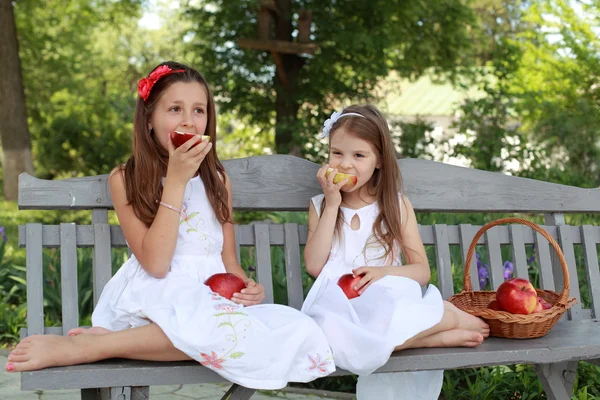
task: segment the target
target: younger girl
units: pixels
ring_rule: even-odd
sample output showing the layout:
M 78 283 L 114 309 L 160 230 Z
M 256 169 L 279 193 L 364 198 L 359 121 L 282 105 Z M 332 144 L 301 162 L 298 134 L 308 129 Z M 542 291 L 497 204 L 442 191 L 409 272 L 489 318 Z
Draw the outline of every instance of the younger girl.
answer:
M 332 115 L 325 123 L 322 137 L 329 137 L 329 163 L 318 170 L 317 176 L 324 194 L 313 197 L 309 209 L 309 232 L 304 254 L 307 271 L 317 278 L 304 303 L 302 311 L 314 318 L 324 331 L 332 348 L 336 365 L 359 375 L 357 394 L 359 399 L 437 399 L 442 384 L 442 370 L 410 374 L 386 374 L 368 375 L 386 363 L 394 350 L 422 347 L 478 346 L 489 333 L 489 328 L 482 320 L 465 313 L 443 300 L 437 288 L 430 284 L 423 295 L 422 288 L 430 280 L 430 270 L 411 203 L 402 193 L 402 182 L 388 126 L 384 117 L 373 106 L 352 106 Z M 354 287 L 361 295 L 349 300 L 337 282 L 340 277 L 348 273 L 362 277 Z M 356 185 L 348 185 L 348 179 L 334 184 L 334 176 L 337 172 L 356 175 Z M 327 175 L 330 166 L 334 171 Z M 403 266 L 401 256 L 407 261 Z
M 139 96 L 135 113 L 133 155 L 126 164 L 116 169 L 110 177 L 110 188 L 114 206 L 132 255 L 105 287 L 92 316 L 93 329 L 73 329 L 68 336 L 36 336 L 24 339 L 8 358 L 7 371 L 21 371 L 87 362 L 110 357 L 122 357 L 149 360 L 173 360 L 194 359 L 231 381 L 250 388 L 275 389 L 285 387 L 288 381 L 307 382 L 335 371 L 329 346 L 323 333 L 312 319 L 292 308 L 278 305 L 256 305 L 264 299 L 263 287 L 247 277 L 236 259 L 232 215 L 231 182 L 217 156 L 215 148 L 216 118 L 213 97 L 206 82 L 196 70 L 174 62 L 165 62 L 139 83 Z M 246 287 L 230 301 L 213 292 L 203 282 L 212 275 L 224 272 L 236 274 L 246 282 Z M 175 131 L 196 134 L 177 149 L 169 137 Z M 210 136 L 210 141 L 201 139 L 202 135 Z

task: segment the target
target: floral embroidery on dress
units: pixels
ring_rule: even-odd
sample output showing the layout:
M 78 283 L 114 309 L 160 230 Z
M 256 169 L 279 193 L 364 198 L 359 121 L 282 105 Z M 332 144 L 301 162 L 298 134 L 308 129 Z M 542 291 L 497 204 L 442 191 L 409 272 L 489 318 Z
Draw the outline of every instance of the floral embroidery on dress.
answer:
M 185 233 L 190 233 L 194 232 L 198 234 L 198 240 L 207 242 L 207 248 L 206 250 L 207 254 L 210 254 L 210 247 L 211 243 L 208 234 L 203 230 L 207 230 L 206 224 L 204 218 L 201 217 L 197 219 L 195 218 L 199 216 L 200 212 L 192 212 L 188 215 L 188 204 L 185 200 L 182 205 L 181 217 L 179 225 L 186 224 L 188 227 Z M 195 225 L 193 224 L 195 221 Z
M 243 357 L 244 353 L 240 351 L 234 351 L 239 344 L 241 332 L 238 330 L 242 328 L 246 329 L 251 325 L 251 321 L 247 318 L 238 318 L 236 322 L 231 318 L 237 316 L 248 317 L 246 313 L 240 311 L 241 306 L 232 302 L 227 303 L 220 303 L 213 306 L 218 312 L 212 315 L 215 317 L 227 317 L 227 320 L 221 322 L 217 327 L 231 329 L 232 333 L 226 334 L 225 337 L 226 341 L 232 343 L 231 348 L 220 356 L 215 351 L 211 351 L 211 354 L 201 353 L 201 356 L 205 359 L 199 363 L 205 366 L 211 367 L 215 369 L 223 369 L 223 363 L 229 359 L 235 359 Z M 210 292 L 213 300 L 222 300 L 223 298 L 216 293 Z M 242 326 L 238 327 L 241 322 Z
M 321 374 L 325 375 L 329 373 L 328 368 L 329 364 L 333 359 L 332 355 L 330 355 L 326 358 L 322 360 L 320 354 L 316 354 L 316 356 L 312 356 L 308 353 L 307 355 L 310 364 L 306 371 L 312 372 L 315 371 Z

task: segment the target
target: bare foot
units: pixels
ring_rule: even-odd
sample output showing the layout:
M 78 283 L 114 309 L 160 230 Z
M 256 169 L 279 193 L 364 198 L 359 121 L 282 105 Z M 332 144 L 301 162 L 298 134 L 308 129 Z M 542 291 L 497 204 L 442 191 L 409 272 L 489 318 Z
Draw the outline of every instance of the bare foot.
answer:
M 439 332 L 413 341 L 409 341 L 403 345 L 396 347 L 395 351 L 413 348 L 420 348 L 433 347 L 437 348 L 446 347 L 475 347 L 479 345 L 483 342 L 484 338 L 481 333 L 468 330 L 458 329 L 452 329 L 445 331 Z
M 481 319 L 465 312 L 461 310 L 455 306 L 451 303 L 444 301 L 447 310 L 454 312 L 457 317 L 458 321 L 457 329 L 462 330 L 466 330 L 480 333 L 484 338 L 489 336 L 490 331 L 488 324 Z
M 68 331 L 68 336 L 73 336 L 89 334 L 90 335 L 100 335 L 105 334 L 113 332 L 109 330 L 101 327 L 95 327 L 87 328 L 77 327 L 79 328 L 75 328 Z
M 71 336 L 45 335 L 36 335 L 24 338 L 9 355 L 4 369 L 8 372 L 18 372 L 42 369 L 47 367 L 72 365 L 96 361 L 102 357 L 95 357 L 92 352 L 89 345 L 86 345 L 85 340 L 86 335 Z

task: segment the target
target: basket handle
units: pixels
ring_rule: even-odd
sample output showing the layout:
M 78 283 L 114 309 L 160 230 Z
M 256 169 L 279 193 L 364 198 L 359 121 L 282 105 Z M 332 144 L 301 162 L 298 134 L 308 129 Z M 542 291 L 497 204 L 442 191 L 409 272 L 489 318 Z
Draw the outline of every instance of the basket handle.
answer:
M 562 269 L 564 280 L 564 285 L 561 293 L 558 302 L 566 305 L 570 289 L 570 280 L 566 261 L 563 253 L 560 247 L 554 238 L 545 230 L 538 225 L 530 221 L 521 218 L 513 217 L 509 217 L 496 220 L 488 223 L 481 227 L 475 235 L 469 247 L 466 259 L 464 271 L 464 275 L 463 292 L 467 292 L 472 291 L 472 288 L 470 274 L 470 267 L 477 243 L 484 232 L 493 227 L 501 224 L 512 223 L 519 223 L 530 227 L 545 237 L 557 253 Z

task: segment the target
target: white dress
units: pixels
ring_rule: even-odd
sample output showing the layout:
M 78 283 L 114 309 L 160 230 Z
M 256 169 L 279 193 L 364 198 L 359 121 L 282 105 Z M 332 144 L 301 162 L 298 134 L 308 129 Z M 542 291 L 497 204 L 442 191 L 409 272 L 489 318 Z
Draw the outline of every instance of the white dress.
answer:
M 339 277 L 361 266 L 402 265 L 399 255 L 393 262 L 383 259 L 384 249 L 373 241 L 373 224 L 380 210 L 376 202 L 356 210 L 341 207 L 344 219 L 341 235 L 342 240 L 334 240 L 328 260 L 307 296 L 301 310 L 313 318 L 324 331 L 332 348 L 336 366 L 360 375 L 357 387 L 358 399 L 437 399 L 440 392 L 443 378 L 443 371 L 432 371 L 369 375 L 387 362 L 395 347 L 403 344 L 407 340 L 439 323 L 444 313 L 443 301 L 439 290 L 431 284 L 424 293 L 418 282 L 405 277 L 387 276 L 375 282 L 359 297 L 349 300 L 337 284 Z M 312 202 L 319 215 L 324 195 L 312 197 Z M 356 214 L 361 224 L 358 230 L 352 230 L 350 223 Z M 395 392 L 400 397 L 393 397 Z
M 245 307 L 234 303 L 212 292 L 203 282 L 213 274 L 226 272 L 221 255 L 223 244 L 222 228 L 208 200 L 202 180 L 196 176 L 187 183 L 175 252 L 169 273 L 161 279 L 150 276 L 142 267 L 133 254 L 106 285 L 92 316 L 93 325 L 112 330 L 121 330 L 154 322 L 161 328 L 176 348 L 234 383 L 253 389 L 281 389 L 289 382 L 307 382 L 334 372 L 335 368 L 330 348 L 323 332 L 310 317 L 290 307 L 280 305 L 268 304 Z

